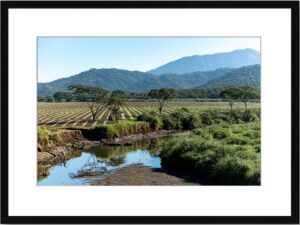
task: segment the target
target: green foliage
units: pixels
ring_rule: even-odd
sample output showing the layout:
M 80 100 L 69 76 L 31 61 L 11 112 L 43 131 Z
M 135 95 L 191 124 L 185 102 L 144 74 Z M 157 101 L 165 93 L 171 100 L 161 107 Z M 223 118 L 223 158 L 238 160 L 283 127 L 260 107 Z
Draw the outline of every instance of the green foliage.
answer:
M 169 99 L 173 98 L 174 94 L 175 94 L 175 90 L 171 88 L 163 88 L 159 89 L 154 89 L 150 90 L 150 93 L 149 91 L 148 96 L 154 99 L 171 100 Z
M 174 111 L 168 115 L 169 118 L 174 121 L 175 125 L 175 129 L 182 129 L 182 121 L 185 115 L 185 112 L 184 112 L 180 110 L 175 110 L 177 111 Z
M 247 130 L 243 132 L 243 136 L 248 137 L 252 139 L 255 139 L 260 137 L 260 132 L 256 130 Z
M 101 125 L 94 127 L 92 131 L 93 133 L 94 138 L 98 139 L 99 140 L 105 138 L 117 138 L 125 136 L 131 134 L 142 132 L 149 130 L 149 124 L 144 122 L 138 121 L 132 121 L 122 120 L 117 123 L 113 124 Z
M 201 116 L 201 120 L 202 124 L 207 125 L 211 125 L 214 121 L 214 120 L 218 118 L 218 114 L 214 111 L 208 111 L 204 113 Z
M 97 102 L 103 100 L 104 96 L 108 93 L 107 91 L 101 88 L 93 86 L 77 84 L 75 85 L 70 85 L 69 84 L 68 89 L 72 91 L 75 96 L 80 95 L 86 95 L 87 99 L 86 101 L 91 102 Z
M 199 116 L 192 113 L 186 112 L 188 111 L 184 109 L 180 109 L 173 112 L 168 115 L 163 115 L 155 113 L 156 112 L 144 113 L 142 114 L 137 117 L 137 121 L 144 121 L 149 122 L 151 129 L 155 129 L 156 130 L 162 128 L 167 130 L 178 129 L 191 130 L 200 126 L 201 122 Z
M 38 144 L 45 146 L 50 146 L 61 141 L 62 137 L 61 136 L 61 131 L 59 130 L 50 129 L 44 126 L 38 126 L 37 130 L 38 140 Z
M 143 113 L 137 116 L 136 120 L 139 121 L 147 121 L 149 117 L 149 114 L 144 112 Z
M 243 159 L 235 155 L 233 156 L 227 156 L 222 158 L 213 166 L 211 178 L 214 182 L 224 184 L 234 185 L 237 184 L 260 184 L 260 170 L 258 161 Z
M 209 132 L 212 134 L 213 138 L 218 139 L 223 139 L 228 137 L 231 136 L 231 131 L 232 130 L 223 128 L 220 126 L 213 126 L 209 128 Z
M 233 69 L 225 68 L 211 71 L 190 73 L 183 76 L 176 74 L 170 74 L 159 76 L 148 73 L 145 73 L 137 71 L 131 71 L 116 69 L 92 69 L 64 79 L 61 79 L 46 83 L 38 83 L 38 96 L 49 96 L 59 91 L 68 91 L 68 85 L 75 84 L 79 84 L 100 87 L 104 89 L 112 91 L 118 96 L 122 95 L 121 91 L 128 92 L 126 95 L 131 98 L 147 98 L 146 92 L 154 88 L 170 87 L 171 88 L 182 89 L 191 88 L 202 85 L 210 79 L 224 75 Z M 192 91 L 189 90 L 181 92 L 181 90 L 176 97 L 181 98 L 190 98 L 189 96 L 196 98 L 203 96 L 214 96 L 218 97 L 218 95 L 210 91 L 199 92 L 195 89 Z M 142 92 L 146 93 L 140 94 Z
M 224 122 L 216 125 L 199 128 L 193 130 L 193 136 L 176 138 L 167 141 L 164 145 L 161 154 L 162 163 L 163 167 L 169 167 L 184 170 L 192 174 L 200 179 L 204 179 L 212 184 L 231 185 L 256 185 L 260 184 L 260 131 L 252 129 L 259 127 L 259 122 L 249 123 L 232 124 Z
M 248 110 L 247 110 L 243 113 L 242 118 L 242 120 L 245 122 L 251 122 L 256 121 L 258 120 L 258 116 L 257 115 L 254 111 Z
M 57 102 L 71 102 L 73 100 L 73 96 L 71 92 L 65 92 L 59 91 L 61 92 L 56 92 L 53 96 L 54 100 Z
M 119 90 L 114 90 L 116 91 L 112 91 L 111 96 L 114 97 L 120 98 L 123 99 L 125 98 L 127 93 L 125 91 Z
M 202 123 L 204 126 L 208 126 L 217 123 L 227 122 L 231 123 L 252 122 L 258 121 L 260 116 L 260 111 L 257 109 L 249 109 L 245 110 L 239 109 L 232 109 L 234 110 L 226 111 L 220 111 L 212 110 L 205 112 L 201 114 L 201 119 Z
M 249 138 L 246 137 L 239 134 L 235 134 L 225 139 L 226 143 L 228 144 L 243 145 L 249 144 Z
M 163 116 L 162 119 L 162 123 L 163 127 L 162 128 L 167 130 L 171 130 L 176 129 L 177 125 L 176 127 L 176 122 L 172 117 L 168 116 Z
M 51 96 L 44 96 L 46 97 L 42 96 L 38 96 L 38 97 L 37 101 L 40 102 L 53 102 L 54 100 L 55 99 Z
M 43 126 L 39 126 L 37 129 L 38 139 L 38 143 L 40 143 L 44 145 L 46 145 L 51 142 L 49 138 L 49 137 L 51 133 L 51 132 L 47 127 Z
M 221 87 L 225 88 L 226 87 L 247 86 L 258 88 L 260 87 L 260 65 L 256 64 L 258 65 L 254 65 L 242 67 L 235 69 L 223 76 L 214 78 L 209 80 L 209 81 L 200 87 L 204 88 L 210 88 Z
M 95 121 L 98 114 L 106 105 L 102 105 L 101 103 L 105 98 L 108 92 L 104 89 L 92 86 L 77 84 L 75 85 L 70 85 L 69 84 L 68 89 L 74 92 L 72 93 L 75 97 L 76 98 L 84 98 L 89 108 L 92 115 L 92 120 Z
M 121 106 L 125 104 L 124 103 L 123 99 L 115 95 L 115 96 L 112 95 L 105 99 L 105 105 L 111 112 L 110 116 L 110 120 L 114 121 L 116 120 L 117 122 L 119 118 L 121 113 Z
M 235 87 L 227 88 L 223 91 L 220 93 L 220 97 L 221 97 L 226 101 L 228 102 L 232 110 L 235 100 L 236 101 L 240 101 L 244 102 L 247 111 L 247 102 L 251 101 L 249 100 L 259 99 L 260 97 L 259 91 L 254 88 L 247 86 L 243 86 L 241 87 Z
M 163 108 L 165 105 L 166 101 L 167 101 L 173 98 L 176 91 L 175 89 L 169 88 L 162 88 L 160 89 L 152 89 L 148 94 L 149 97 L 155 99 L 157 99 L 159 103 L 159 107 L 158 108 L 160 113 L 161 113 Z
M 160 117 L 158 116 L 150 116 L 147 122 L 149 122 L 151 130 L 152 129 L 157 130 L 161 129 L 162 125 L 162 122 Z
M 187 130 L 191 130 L 196 128 L 200 126 L 201 124 L 201 122 L 199 116 L 192 114 L 187 114 L 183 116 L 181 121 L 182 129 Z
M 162 128 L 162 122 L 161 118 L 158 114 L 154 112 L 150 112 L 150 114 L 146 113 L 144 113 L 140 115 L 137 117 L 137 121 L 145 121 L 149 123 L 151 129 L 157 130 Z

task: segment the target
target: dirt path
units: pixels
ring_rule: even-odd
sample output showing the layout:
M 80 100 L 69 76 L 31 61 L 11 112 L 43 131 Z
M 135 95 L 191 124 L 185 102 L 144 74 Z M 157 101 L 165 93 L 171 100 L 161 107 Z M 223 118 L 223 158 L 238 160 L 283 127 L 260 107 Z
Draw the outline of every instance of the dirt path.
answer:
M 132 165 L 121 169 L 114 173 L 109 175 L 102 179 L 98 179 L 92 178 L 94 180 L 93 185 L 199 185 L 199 184 L 188 181 L 183 175 L 177 174 L 176 175 L 170 174 L 158 169 L 152 169 L 148 167 L 139 164 L 135 165 Z

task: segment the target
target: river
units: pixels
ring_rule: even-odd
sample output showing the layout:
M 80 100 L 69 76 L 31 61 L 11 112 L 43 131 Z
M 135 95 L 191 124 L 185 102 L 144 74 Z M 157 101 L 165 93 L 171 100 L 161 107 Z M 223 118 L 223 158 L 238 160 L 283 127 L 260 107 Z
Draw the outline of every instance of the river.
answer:
M 92 177 L 98 179 L 104 179 L 107 175 L 112 174 L 121 169 L 133 165 L 139 164 L 150 168 L 157 169 L 161 169 L 161 161 L 159 155 L 160 147 L 164 140 L 162 139 L 152 139 L 154 140 L 135 143 L 134 145 L 128 146 L 94 146 L 87 150 L 75 150 L 72 154 L 72 158 L 65 162 L 51 167 L 39 169 L 44 171 L 44 176 L 38 177 L 37 185 L 41 186 L 45 185 L 46 186 L 79 185 L 91 185 L 93 181 Z

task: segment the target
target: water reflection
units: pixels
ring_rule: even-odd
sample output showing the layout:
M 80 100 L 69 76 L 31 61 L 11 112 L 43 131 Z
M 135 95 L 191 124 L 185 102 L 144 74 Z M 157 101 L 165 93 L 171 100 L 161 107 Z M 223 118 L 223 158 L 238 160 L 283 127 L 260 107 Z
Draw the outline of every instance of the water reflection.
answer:
M 94 146 L 87 150 L 75 150 L 76 152 L 80 152 L 80 156 L 71 159 L 65 162 L 64 164 L 56 165 L 48 169 L 46 175 L 49 175 L 43 179 L 39 176 L 38 185 L 87 185 L 89 184 L 85 178 L 88 176 L 96 174 L 100 177 L 112 172 L 117 169 L 134 164 L 142 164 L 154 168 L 161 168 L 161 162 L 158 155 L 163 139 L 156 139 L 146 142 L 139 142 L 129 146 Z

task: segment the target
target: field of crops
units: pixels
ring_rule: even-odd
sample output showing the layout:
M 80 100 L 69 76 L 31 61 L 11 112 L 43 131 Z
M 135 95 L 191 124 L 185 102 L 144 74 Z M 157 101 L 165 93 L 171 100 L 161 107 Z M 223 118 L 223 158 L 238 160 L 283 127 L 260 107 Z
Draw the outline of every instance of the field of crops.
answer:
M 106 107 L 97 115 L 97 119 L 94 123 L 92 120 L 92 115 L 86 103 L 82 102 L 71 102 L 69 103 L 38 103 L 38 116 L 37 121 L 38 125 L 42 125 L 52 127 L 74 127 L 78 126 L 85 127 L 89 127 L 101 124 L 105 124 L 110 123 L 109 118 L 111 112 Z M 174 101 L 168 102 L 166 106 L 163 111 L 164 114 L 168 114 L 178 108 L 184 107 L 195 113 L 212 109 L 229 109 L 228 103 L 224 102 L 207 102 L 184 100 Z M 158 103 L 154 101 L 128 101 L 121 107 L 121 111 L 120 118 L 125 119 L 134 120 L 140 113 L 154 111 L 158 112 Z M 260 103 L 248 103 L 249 107 L 260 107 Z M 244 107 L 243 103 L 236 103 L 234 107 Z

